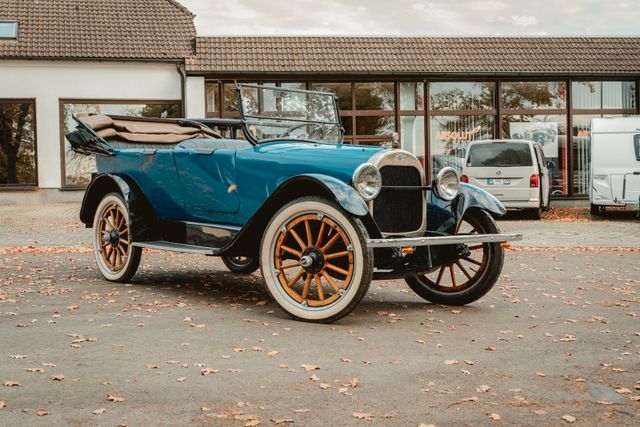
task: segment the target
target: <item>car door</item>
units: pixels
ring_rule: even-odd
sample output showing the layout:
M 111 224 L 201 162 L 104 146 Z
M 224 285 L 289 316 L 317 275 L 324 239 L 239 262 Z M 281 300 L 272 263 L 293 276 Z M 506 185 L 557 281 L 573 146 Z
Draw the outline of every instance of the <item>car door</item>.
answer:
M 176 168 L 185 199 L 185 209 L 192 217 L 193 221 L 220 223 L 233 223 L 234 214 L 239 208 L 239 200 L 236 190 L 235 150 L 229 149 L 216 149 L 212 146 L 203 148 L 194 145 L 187 148 L 176 148 L 175 153 Z
M 542 203 L 545 207 L 549 207 L 550 185 L 550 172 L 547 166 L 547 162 L 543 152 L 541 146 L 537 144 L 534 144 L 534 148 L 539 171 L 541 191 Z

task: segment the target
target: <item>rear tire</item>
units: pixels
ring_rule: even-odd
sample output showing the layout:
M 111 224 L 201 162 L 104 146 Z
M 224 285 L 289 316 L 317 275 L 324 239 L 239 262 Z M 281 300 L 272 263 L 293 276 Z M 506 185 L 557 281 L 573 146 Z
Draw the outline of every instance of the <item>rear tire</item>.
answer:
M 128 282 L 135 273 L 139 265 L 141 257 L 141 248 L 133 246 L 130 227 L 128 208 L 120 193 L 109 193 L 100 202 L 94 215 L 93 228 L 93 243 L 95 259 L 100 272 L 105 279 L 115 282 Z
M 404 279 L 410 287 L 416 294 L 433 303 L 458 306 L 468 304 L 481 298 L 492 288 L 497 281 L 501 273 L 504 259 L 504 249 L 500 243 L 483 243 L 476 245 L 470 245 L 471 254 L 467 257 L 459 259 L 449 264 L 441 266 L 427 275 L 420 275 Z M 462 234 L 467 232 L 464 227 L 470 227 L 478 234 L 498 234 L 499 230 L 495 221 L 488 213 L 479 209 L 472 209 L 466 213 L 461 223 L 467 223 L 459 228 L 456 234 Z M 442 281 L 447 271 L 451 281 L 451 286 Z M 463 283 L 458 283 L 456 277 L 466 277 L 467 281 Z
M 365 296 L 373 276 L 373 250 L 366 245 L 368 233 L 360 220 L 344 213 L 336 204 L 319 197 L 305 197 L 294 200 L 282 207 L 272 218 L 265 230 L 260 247 L 260 262 L 262 274 L 269 294 L 286 313 L 299 320 L 320 323 L 333 322 L 349 314 Z
M 531 218 L 535 220 L 540 220 L 542 216 L 542 207 L 540 206 L 537 208 L 529 210 Z
M 605 211 L 605 207 L 601 205 L 597 205 L 592 203 L 591 205 L 590 203 L 590 214 L 593 216 L 595 216 L 602 217 Z

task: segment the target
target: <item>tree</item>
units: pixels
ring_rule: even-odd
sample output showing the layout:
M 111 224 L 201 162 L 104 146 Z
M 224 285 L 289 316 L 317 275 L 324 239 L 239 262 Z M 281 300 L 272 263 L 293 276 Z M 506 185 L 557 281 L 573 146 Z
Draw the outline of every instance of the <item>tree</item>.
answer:
M 0 104 L 0 146 L 3 152 L 3 164 L 7 165 L 5 171 L 0 170 L 0 179 L 6 184 L 14 184 L 35 183 L 35 156 L 33 132 L 33 103 L 12 103 Z

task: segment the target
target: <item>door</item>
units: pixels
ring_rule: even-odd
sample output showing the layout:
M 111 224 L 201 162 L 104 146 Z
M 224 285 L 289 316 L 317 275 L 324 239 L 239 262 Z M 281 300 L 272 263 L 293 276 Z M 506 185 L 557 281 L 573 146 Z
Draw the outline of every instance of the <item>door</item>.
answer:
M 235 150 L 217 150 L 175 149 L 175 155 L 176 167 L 185 199 L 185 209 L 191 216 L 193 221 L 216 223 L 233 223 L 234 214 L 239 208 L 239 199 L 236 191 Z

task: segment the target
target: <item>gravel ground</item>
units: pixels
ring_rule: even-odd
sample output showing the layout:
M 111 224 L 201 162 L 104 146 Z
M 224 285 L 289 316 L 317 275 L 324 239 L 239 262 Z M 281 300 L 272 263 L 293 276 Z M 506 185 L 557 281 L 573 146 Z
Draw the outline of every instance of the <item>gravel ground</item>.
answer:
M 415 296 L 402 281 L 375 281 L 364 301 L 350 316 L 333 325 L 313 325 L 290 320 L 268 299 L 258 273 L 244 278 L 227 273 L 219 260 L 200 256 L 145 251 L 141 268 L 131 284 L 117 285 L 101 280 L 88 247 L 89 233 L 76 222 L 77 205 L 59 205 L 25 213 L 14 206 L 0 209 L 0 425 L 311 425 L 586 425 L 638 425 L 640 421 L 640 304 L 639 224 L 633 217 L 589 223 L 592 231 L 580 237 L 582 222 L 530 221 L 515 217 L 500 221 L 502 229 L 531 233 L 537 239 L 508 251 L 502 278 L 485 298 L 469 306 L 457 308 L 432 305 Z M 560 229 L 567 235 L 554 237 Z

